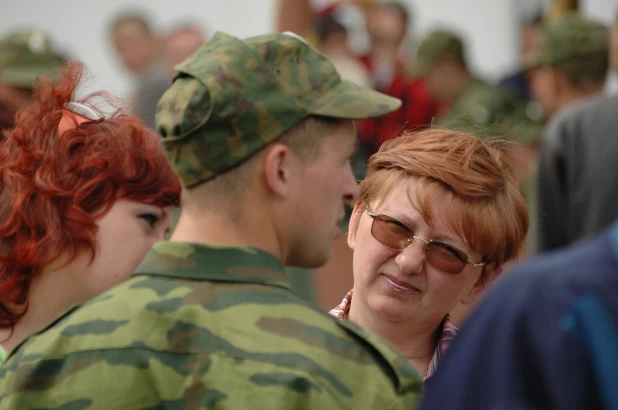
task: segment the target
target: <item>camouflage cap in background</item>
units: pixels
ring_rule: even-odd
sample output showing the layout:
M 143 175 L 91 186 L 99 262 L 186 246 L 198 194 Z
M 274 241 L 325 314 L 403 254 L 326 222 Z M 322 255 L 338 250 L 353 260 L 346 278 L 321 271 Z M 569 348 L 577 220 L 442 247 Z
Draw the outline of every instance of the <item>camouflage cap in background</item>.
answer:
M 37 31 L 23 31 L 12 33 L 0 38 L 0 82 L 12 86 L 26 88 L 33 88 L 36 78 L 43 75 L 53 79 L 58 79 L 66 63 L 65 59 L 53 51 L 50 38 L 44 33 Z
M 412 72 L 413 76 L 426 76 L 432 68 L 438 63 L 441 58 L 448 56 L 453 57 L 465 64 L 464 47 L 463 42 L 457 34 L 446 30 L 436 30 L 429 33 L 421 42 L 418 48 L 414 65 Z
M 332 63 L 324 56 L 299 37 L 290 33 L 270 34 L 241 40 L 219 32 L 182 63 L 175 67 L 178 72 L 170 89 L 164 94 L 157 107 L 156 129 L 163 138 L 163 146 L 184 187 L 192 187 L 223 173 L 239 164 L 304 120 L 312 115 L 346 119 L 362 119 L 380 116 L 398 109 L 401 104 L 399 100 L 341 79 Z
M 608 69 L 608 53 L 609 33 L 608 28 L 599 23 L 586 18 L 576 13 L 569 13 L 550 25 L 545 29 L 543 37 L 525 64 L 526 68 L 532 68 L 547 65 L 552 66 L 567 74 L 571 78 L 577 80 L 587 77 L 593 79 L 601 80 L 606 77 Z

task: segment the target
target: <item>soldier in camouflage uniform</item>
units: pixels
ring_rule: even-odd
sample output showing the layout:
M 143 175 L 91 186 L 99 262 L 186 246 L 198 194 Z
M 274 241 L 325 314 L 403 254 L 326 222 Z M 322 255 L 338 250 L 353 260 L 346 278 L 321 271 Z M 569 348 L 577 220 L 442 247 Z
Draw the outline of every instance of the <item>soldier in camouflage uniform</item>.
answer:
M 481 137 L 504 137 L 526 143 L 536 142 L 540 134 L 540 129 L 531 118 L 526 117 L 525 107 L 516 100 L 513 95 L 506 90 L 489 84 L 473 76 L 466 63 L 464 45 L 460 37 L 455 33 L 444 30 L 436 30 L 427 35 L 419 46 L 413 74 L 424 77 L 430 93 L 436 98 L 446 103 L 447 107 L 432 123 L 436 126 L 475 134 Z
M 37 77 L 43 75 L 55 79 L 60 75 L 61 69 L 65 67 L 66 60 L 54 51 L 49 37 L 44 33 L 37 31 L 20 31 L 8 34 L 0 39 L 0 129 L 12 128 L 14 115 L 21 106 L 32 101 L 32 90 Z
M 274 34 L 240 40 L 220 32 L 178 67 L 175 80 L 158 105 L 157 122 L 166 152 L 186 190 L 180 219 L 170 242 L 157 243 L 130 280 L 67 314 L 14 350 L 0 371 L 0 408 L 25 410 L 33 408 L 80 409 L 416 409 L 422 387 L 421 377 L 399 353 L 376 336 L 307 305 L 293 294 L 284 273 L 284 264 L 315 268 L 327 260 L 332 240 L 337 236 L 344 202 L 354 200 L 359 192 L 349 162 L 356 144 L 352 119 L 382 115 L 398 108 L 400 101 L 341 80 L 330 61 L 292 34 Z

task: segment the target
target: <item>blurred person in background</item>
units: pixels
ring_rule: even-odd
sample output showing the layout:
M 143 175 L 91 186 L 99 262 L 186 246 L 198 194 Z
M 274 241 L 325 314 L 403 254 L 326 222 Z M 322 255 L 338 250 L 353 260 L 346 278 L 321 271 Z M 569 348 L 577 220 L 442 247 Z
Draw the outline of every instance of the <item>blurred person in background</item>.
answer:
M 365 87 L 371 87 L 371 81 L 367 70 L 364 66 L 353 54 L 348 41 L 348 32 L 345 26 L 331 13 L 319 19 L 315 25 L 315 29 L 318 40 L 318 49 L 331 60 L 343 78 Z
M 116 52 L 123 65 L 133 75 L 135 83 L 133 92 L 135 103 L 132 111 L 149 127 L 154 129 L 154 119 L 157 103 L 171 82 L 172 75 L 169 71 L 163 58 L 162 42 L 159 36 L 153 32 L 150 22 L 145 15 L 139 13 L 125 12 L 115 17 L 110 24 L 110 35 Z
M 367 176 L 360 184 L 360 196 L 355 205 L 349 228 L 348 243 L 353 252 L 354 285 L 341 304 L 330 312 L 334 316 L 352 321 L 384 337 L 397 347 L 426 380 L 433 376 L 463 317 L 459 316 L 454 323 L 449 312 L 462 307 L 471 307 L 492 281 L 505 263 L 518 257 L 523 248 L 528 228 L 528 212 L 505 154 L 473 135 L 440 129 L 432 129 L 404 135 L 384 143 L 378 152 L 370 158 Z
M 404 130 L 418 130 L 429 126 L 439 109 L 436 100 L 432 99 L 425 86 L 423 78 L 410 78 L 409 72 L 412 66 L 411 59 L 403 49 L 412 17 L 408 8 L 402 1 L 388 1 L 384 2 L 373 2 L 365 6 L 367 30 L 370 38 L 370 50 L 360 59 L 369 71 L 375 89 L 402 100 L 401 109 L 389 115 L 373 120 L 359 122 L 359 135 L 362 150 L 366 158 L 376 152 L 382 142 L 401 134 Z
M 65 58 L 56 52 L 48 35 L 39 31 L 20 31 L 8 34 L 0 39 L 0 130 L 13 127 L 15 115 L 19 108 L 33 100 L 33 90 L 36 78 L 43 75 L 53 79 L 57 79 L 66 63 Z
M 204 32 L 199 26 L 191 24 L 183 24 L 177 26 L 169 32 L 163 41 L 163 59 L 167 69 L 170 73 L 174 73 L 174 66 L 179 64 L 191 55 L 206 40 L 206 36 Z
M 614 70 L 618 72 L 618 23 L 614 22 L 610 35 L 604 26 L 578 15 L 569 15 L 548 29 L 546 40 L 537 57 L 539 66 L 535 86 L 539 98 L 547 108 L 546 113 L 553 115 L 546 128 L 539 161 L 537 198 L 538 216 L 538 251 L 546 251 L 562 247 L 592 235 L 609 225 L 618 215 L 618 122 L 618 96 L 606 97 L 601 93 L 610 60 Z M 607 45 L 611 36 L 611 48 Z
M 544 116 L 549 119 L 565 107 L 602 92 L 607 77 L 608 67 L 608 47 L 609 35 L 607 27 L 579 14 L 570 12 L 549 25 L 544 32 L 541 40 L 526 62 L 526 67 L 530 70 L 532 90 L 534 96 L 541 104 Z
M 528 20 L 523 20 L 520 26 L 520 35 L 519 37 L 520 47 L 519 51 L 522 65 L 528 61 L 543 36 L 543 15 L 539 14 Z M 531 89 L 529 74 L 527 68 L 523 68 L 515 73 L 508 76 L 500 81 L 500 85 L 509 89 L 523 104 L 528 104 L 534 101 Z
M 336 320 L 295 296 L 286 277 L 283 266 L 319 267 L 329 259 L 331 242 L 342 232 L 336 227 L 343 217 L 343 205 L 355 199 L 359 190 L 349 163 L 356 145 L 354 119 L 384 114 L 399 107 L 400 101 L 341 79 L 331 62 L 295 34 L 273 34 L 240 39 L 218 32 L 181 65 L 170 89 L 162 96 L 157 113 L 157 128 L 167 155 L 185 190 L 181 217 L 170 241 L 156 244 L 130 279 L 56 322 L 55 326 L 33 337 L 8 358 L 0 375 L 0 408 L 36 408 L 129 409 L 142 408 L 293 409 L 370 409 L 411 410 L 417 408 L 423 386 L 419 375 L 393 347 L 352 323 Z
M 517 179 L 524 192 L 529 192 L 530 170 L 535 157 L 543 125 L 527 115 L 525 108 L 509 91 L 490 84 L 474 76 L 468 67 L 464 43 L 459 35 L 450 30 L 438 29 L 431 32 L 422 40 L 417 51 L 414 74 L 423 78 L 431 95 L 445 104 L 445 108 L 436 118 L 432 125 L 459 131 L 472 133 L 482 138 L 505 138 L 517 143 L 504 147 L 512 161 Z
M 155 242 L 163 240 L 170 225 L 172 207 L 179 204 L 181 187 L 154 133 L 143 126 L 139 119 L 119 112 L 107 119 L 90 107 L 88 99 L 75 103 L 70 100 L 78 85 L 82 70 L 81 64 L 73 63 L 54 86 L 51 79 L 40 80 L 34 90 L 32 103 L 23 107 L 17 114 L 14 128 L 6 130 L 5 139 L 0 146 L 0 335 L 0 357 L 6 351 L 10 351 L 25 338 L 47 326 L 57 316 L 74 304 L 81 304 L 129 277 Z
M 508 91 L 492 85 L 474 76 L 468 66 L 465 54 L 465 47 L 463 41 L 459 35 L 449 30 L 438 29 L 429 33 L 421 42 L 418 49 L 413 74 L 423 78 L 431 95 L 446 105 L 445 109 L 439 114 L 432 125 L 472 133 L 482 138 L 497 136 L 520 140 L 528 138 L 533 140 L 538 138 L 538 129 L 532 134 L 519 134 L 513 129 L 515 121 L 522 112 L 522 106 Z

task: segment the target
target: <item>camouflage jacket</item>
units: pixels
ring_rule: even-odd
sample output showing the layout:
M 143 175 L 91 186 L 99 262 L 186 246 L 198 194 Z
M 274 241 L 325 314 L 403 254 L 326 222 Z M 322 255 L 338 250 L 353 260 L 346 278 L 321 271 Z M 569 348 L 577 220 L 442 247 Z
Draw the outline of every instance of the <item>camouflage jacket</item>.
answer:
M 83 306 L 62 316 L 47 328 L 27 340 L 12 352 L 0 371 L 0 409 L 202 409 L 417 409 L 423 384 L 420 376 L 402 356 L 379 338 L 346 321 L 337 320 L 301 301 L 291 290 L 280 261 L 268 253 L 249 247 L 229 247 L 163 242 L 154 247 L 132 278 Z
M 483 138 L 495 138 L 508 139 L 524 143 L 536 143 L 542 135 L 542 124 L 534 121 L 526 113 L 526 107 L 515 99 L 508 90 L 490 85 L 476 78 L 460 93 L 447 111 L 437 118 L 433 125 L 458 131 L 471 133 Z

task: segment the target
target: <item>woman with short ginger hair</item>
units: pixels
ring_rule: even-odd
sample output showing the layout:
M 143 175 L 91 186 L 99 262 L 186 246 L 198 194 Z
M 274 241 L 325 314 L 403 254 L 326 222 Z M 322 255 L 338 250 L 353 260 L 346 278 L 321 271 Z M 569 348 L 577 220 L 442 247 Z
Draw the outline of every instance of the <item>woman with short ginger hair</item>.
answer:
M 528 229 L 528 212 L 506 155 L 492 143 L 485 142 L 473 135 L 439 129 L 433 129 L 404 135 L 386 142 L 370 160 L 366 179 L 360 184 L 361 193 L 351 217 L 348 244 L 353 251 L 354 286 L 339 306 L 331 311 L 332 315 L 352 321 L 379 334 L 394 344 L 423 375 L 426 380 L 434 374 L 441 356 L 457 331 L 448 313 L 459 304 L 472 304 L 505 263 L 518 257 L 523 250 Z

